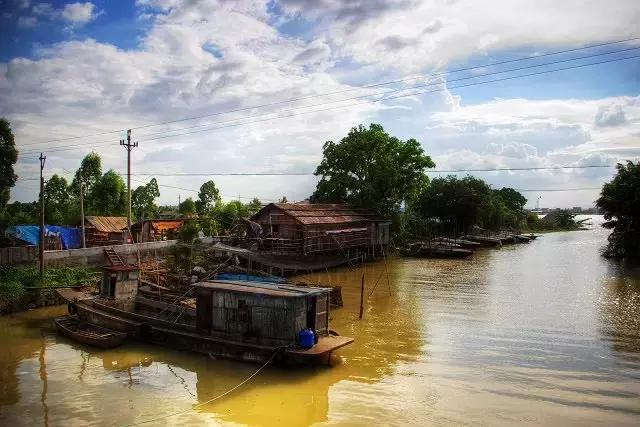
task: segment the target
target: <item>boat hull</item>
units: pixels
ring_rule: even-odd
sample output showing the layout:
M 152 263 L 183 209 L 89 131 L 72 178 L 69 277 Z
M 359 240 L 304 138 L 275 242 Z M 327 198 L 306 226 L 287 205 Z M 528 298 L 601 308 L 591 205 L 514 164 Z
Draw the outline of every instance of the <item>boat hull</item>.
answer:
M 275 364 L 286 365 L 329 364 L 332 352 L 353 342 L 353 338 L 338 336 L 319 337 L 318 343 L 309 350 L 298 349 L 293 346 L 271 346 L 230 340 L 203 334 L 186 325 L 171 325 L 165 321 L 146 317 L 133 312 L 105 306 L 96 301 L 78 302 L 78 313 L 79 317 L 92 323 L 111 329 L 124 332 L 129 336 L 141 341 L 174 349 L 204 354 L 214 358 L 231 359 L 254 363 L 264 363 L 268 360 L 272 360 Z
M 80 343 L 104 349 L 114 348 L 122 344 L 127 339 L 127 334 L 115 331 L 86 322 L 69 316 L 59 318 L 55 319 L 56 327 L 59 333 Z

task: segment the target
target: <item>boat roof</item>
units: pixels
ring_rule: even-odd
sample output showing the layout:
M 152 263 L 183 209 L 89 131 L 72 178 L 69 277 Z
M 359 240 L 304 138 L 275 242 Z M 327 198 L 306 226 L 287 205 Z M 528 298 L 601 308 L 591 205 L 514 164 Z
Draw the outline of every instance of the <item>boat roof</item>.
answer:
M 208 280 L 192 285 L 196 288 L 218 290 L 233 292 L 280 297 L 303 297 L 328 293 L 330 290 L 326 288 L 313 287 L 309 286 L 301 286 L 293 284 L 277 284 L 266 282 L 255 282 L 240 280 Z

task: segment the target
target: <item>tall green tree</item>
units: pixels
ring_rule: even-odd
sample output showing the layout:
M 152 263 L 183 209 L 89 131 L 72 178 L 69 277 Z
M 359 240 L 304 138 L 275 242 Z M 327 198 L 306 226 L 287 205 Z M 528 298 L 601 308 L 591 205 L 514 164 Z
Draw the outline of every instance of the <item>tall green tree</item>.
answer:
M 209 180 L 201 185 L 198 195 L 198 199 L 195 203 L 197 213 L 201 216 L 203 216 L 215 206 L 221 202 L 221 198 L 218 189 L 213 181 Z
M 507 209 L 513 212 L 522 212 L 527 201 L 526 197 L 516 190 L 508 187 L 504 187 L 498 190 L 493 190 L 494 194 L 500 198 L 505 205 Z
M 161 196 L 156 178 L 152 178 L 147 184 L 139 186 L 134 190 L 132 192 L 132 209 L 135 216 L 140 220 L 143 218 L 152 218 L 158 215 L 158 208 L 154 200 Z
M 91 201 L 91 213 L 96 215 L 115 216 L 122 216 L 126 215 L 127 197 L 126 185 L 121 177 L 114 170 L 108 170 L 94 185 L 87 198 Z
M 258 198 L 254 198 L 247 204 L 248 214 L 249 216 L 254 214 L 259 211 L 262 207 L 262 203 Z
M 15 184 L 17 177 L 14 171 L 14 166 L 17 161 L 18 152 L 15 146 L 15 140 L 9 123 L 5 118 L 0 118 L 0 213 L 2 213 L 6 205 L 10 199 L 10 190 Z
M 612 230 L 608 240 L 608 244 L 604 252 L 604 256 L 622 258 L 640 258 L 640 162 L 636 163 L 627 160 L 626 164 L 617 164 L 617 173 L 611 182 L 604 184 L 596 204 L 603 212 L 606 221 L 602 226 Z
M 184 217 L 190 217 L 195 216 L 197 212 L 196 205 L 192 198 L 190 197 L 180 203 L 179 208 L 179 213 Z
M 249 211 L 248 206 L 239 201 L 235 200 L 226 204 L 221 208 L 218 216 L 220 225 L 225 232 L 231 231 L 238 223 L 240 219 L 248 217 L 250 215 Z
M 355 207 L 372 209 L 381 214 L 389 214 L 398 211 L 402 202 L 413 199 L 428 181 L 424 170 L 436 166 L 430 157 L 426 155 L 419 142 L 413 138 L 403 141 L 388 134 L 380 124 L 371 124 L 368 129 L 362 125 L 352 128 L 348 135 L 338 142 L 328 141 L 323 145 L 323 158 L 315 173 L 320 179 L 312 197 L 312 201 L 331 202 L 344 202 Z
M 54 225 L 63 225 L 67 224 L 70 216 L 70 206 L 69 187 L 65 178 L 55 174 L 46 183 L 44 192 L 45 208 L 45 222 Z
M 442 231 L 453 232 L 462 232 L 467 231 L 474 226 L 489 221 L 490 215 L 485 211 L 492 206 L 492 195 L 491 188 L 482 180 L 469 176 L 459 179 L 455 175 L 442 178 L 435 178 L 424 189 L 417 201 L 417 210 L 424 218 L 436 220 L 441 225 Z

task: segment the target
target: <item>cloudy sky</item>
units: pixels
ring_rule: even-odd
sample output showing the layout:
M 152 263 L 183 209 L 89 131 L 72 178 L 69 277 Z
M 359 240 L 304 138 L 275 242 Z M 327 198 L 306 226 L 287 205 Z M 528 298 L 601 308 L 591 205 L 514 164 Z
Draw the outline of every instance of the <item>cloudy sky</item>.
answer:
M 418 139 L 440 170 L 509 168 L 615 164 L 619 160 L 640 158 L 640 58 L 640 40 L 612 43 L 640 36 L 640 4 L 637 0 L 491 1 L 453 0 L 293 0 L 263 1 L 161 0 L 70 2 L 58 1 L 0 0 L 0 115 L 10 119 L 21 152 L 17 169 L 20 179 L 12 195 L 14 200 L 33 200 L 37 195 L 38 152 L 47 154 L 46 177 L 56 173 L 70 177 L 84 155 L 94 150 L 103 156 L 105 168 L 126 171 L 126 151 L 117 145 L 124 129 L 131 128 L 139 147 L 133 150 L 134 185 L 140 185 L 150 173 L 158 177 L 164 204 L 194 195 L 206 176 L 187 176 L 183 174 L 276 173 L 313 173 L 325 141 L 341 139 L 356 124 L 381 123 L 393 136 Z M 593 190 L 613 175 L 612 168 L 529 171 L 473 172 L 496 187 L 507 186 L 525 190 L 531 206 L 542 195 L 541 206 L 590 206 L 599 191 Z M 312 192 L 317 178 L 306 175 L 283 176 L 212 176 L 225 198 L 302 200 Z M 538 191 L 572 188 L 580 191 Z

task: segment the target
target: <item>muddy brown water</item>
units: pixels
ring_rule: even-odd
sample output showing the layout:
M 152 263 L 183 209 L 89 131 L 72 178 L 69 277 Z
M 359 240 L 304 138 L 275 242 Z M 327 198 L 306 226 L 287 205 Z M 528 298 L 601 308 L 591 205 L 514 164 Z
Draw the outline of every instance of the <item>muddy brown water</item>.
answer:
M 507 246 L 499 250 L 482 250 L 468 260 L 393 259 L 354 270 L 344 269 L 303 277 L 306 281 L 342 284 L 345 307 L 332 313 L 332 327 L 342 334 L 356 337 L 355 344 L 337 352 L 333 367 L 289 370 L 268 367 L 250 382 L 217 402 L 192 408 L 230 389 L 256 370 L 256 366 L 133 343 L 106 352 L 79 345 L 56 335 L 51 318 L 64 312 L 64 307 L 50 307 L 0 318 L 0 425 L 30 425 L 125 425 L 184 412 L 143 425 L 245 425 L 274 426 L 341 425 L 640 425 L 640 275 L 637 270 L 601 258 L 598 251 L 606 240 L 606 232 L 596 227 L 587 231 L 547 234 L 531 244 Z M 358 321 L 360 280 L 364 273 L 367 288 L 364 320 Z

